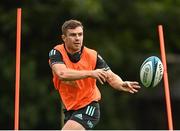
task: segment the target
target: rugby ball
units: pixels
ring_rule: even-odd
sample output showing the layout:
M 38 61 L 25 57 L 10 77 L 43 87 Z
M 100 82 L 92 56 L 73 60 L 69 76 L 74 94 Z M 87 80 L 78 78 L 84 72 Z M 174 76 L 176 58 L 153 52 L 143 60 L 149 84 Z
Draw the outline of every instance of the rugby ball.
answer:
M 149 88 L 150 87 L 156 87 L 160 82 L 163 76 L 164 70 L 163 65 L 160 59 L 156 56 L 150 56 L 152 57 L 148 57 L 142 64 L 140 68 L 140 80 L 143 85 L 144 86 Z

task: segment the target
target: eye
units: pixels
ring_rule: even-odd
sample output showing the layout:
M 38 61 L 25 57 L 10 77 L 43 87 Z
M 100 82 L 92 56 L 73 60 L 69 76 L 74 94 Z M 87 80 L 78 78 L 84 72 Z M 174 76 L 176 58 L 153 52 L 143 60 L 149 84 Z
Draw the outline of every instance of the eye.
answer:
M 84 34 L 82 33 L 78 33 L 78 36 L 82 36 Z
M 76 36 L 76 33 L 70 33 L 70 36 Z

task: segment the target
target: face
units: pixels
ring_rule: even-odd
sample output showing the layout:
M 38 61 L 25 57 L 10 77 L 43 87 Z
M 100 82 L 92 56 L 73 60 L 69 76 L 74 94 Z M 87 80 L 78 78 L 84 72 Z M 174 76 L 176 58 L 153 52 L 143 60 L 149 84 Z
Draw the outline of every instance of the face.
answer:
M 83 31 L 82 27 L 77 27 L 74 29 L 68 29 L 66 33 L 66 35 L 62 35 L 62 38 L 65 44 L 65 46 L 69 53 L 74 53 L 80 51 L 83 44 Z

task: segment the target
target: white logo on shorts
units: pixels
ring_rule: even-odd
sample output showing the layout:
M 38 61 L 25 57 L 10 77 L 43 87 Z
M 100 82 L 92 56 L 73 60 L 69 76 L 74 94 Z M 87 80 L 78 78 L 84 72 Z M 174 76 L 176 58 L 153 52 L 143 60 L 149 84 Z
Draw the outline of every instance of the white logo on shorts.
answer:
M 82 114 L 78 114 L 74 115 L 75 117 L 81 119 L 82 121 L 83 117 L 82 119 Z
M 93 124 L 89 119 L 87 122 L 87 125 L 91 128 L 93 128 Z
M 85 113 L 86 114 L 90 116 L 93 116 L 95 111 L 96 107 L 90 106 L 88 106 Z

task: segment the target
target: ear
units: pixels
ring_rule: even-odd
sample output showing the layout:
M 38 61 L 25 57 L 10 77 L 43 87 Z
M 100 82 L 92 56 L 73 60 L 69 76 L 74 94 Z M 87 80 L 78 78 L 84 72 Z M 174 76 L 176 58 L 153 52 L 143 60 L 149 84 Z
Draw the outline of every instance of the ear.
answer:
M 65 41 L 66 37 L 65 35 L 61 35 L 62 40 Z

